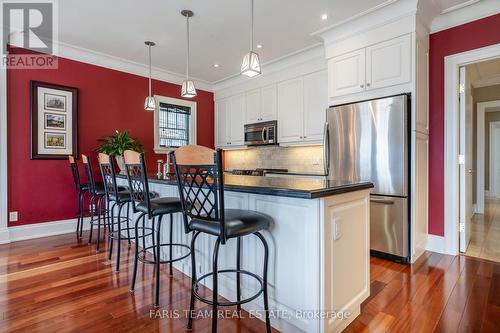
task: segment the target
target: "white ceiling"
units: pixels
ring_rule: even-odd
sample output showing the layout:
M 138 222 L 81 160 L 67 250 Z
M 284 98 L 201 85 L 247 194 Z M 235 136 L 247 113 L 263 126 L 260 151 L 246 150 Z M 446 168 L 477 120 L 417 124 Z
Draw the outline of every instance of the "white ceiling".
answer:
M 181 74 L 185 73 L 185 53 L 186 41 L 185 18 L 180 15 L 181 9 L 192 9 L 195 14 L 191 21 L 191 63 L 190 68 L 192 77 L 208 82 L 214 83 L 239 73 L 239 68 L 243 55 L 249 50 L 249 0 L 149 0 L 145 1 L 131 0 L 59 0 L 59 40 L 64 43 L 147 65 L 147 49 L 143 42 L 150 39 L 158 44 L 153 49 L 153 67 Z M 265 46 L 258 51 L 264 64 L 318 44 L 310 35 L 310 33 L 345 20 L 353 16 L 393 0 L 255 0 L 255 43 Z M 443 8 L 451 7 L 468 0 L 435 0 L 443 3 Z M 323 13 L 329 14 L 326 21 L 320 20 Z M 220 67 L 214 68 L 213 63 L 218 63 Z
M 500 84 L 500 58 L 495 59 L 476 63 L 467 66 L 468 73 L 469 73 L 472 85 L 476 88 Z

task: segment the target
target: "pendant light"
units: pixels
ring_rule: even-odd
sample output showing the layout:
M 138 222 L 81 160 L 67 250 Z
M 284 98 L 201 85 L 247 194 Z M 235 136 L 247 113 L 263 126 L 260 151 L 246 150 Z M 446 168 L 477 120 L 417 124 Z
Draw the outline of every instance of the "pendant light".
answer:
M 251 21 L 250 30 L 250 51 L 244 56 L 243 61 L 241 67 L 241 74 L 249 77 L 253 77 L 261 74 L 261 68 L 260 64 L 259 55 L 253 51 L 254 42 L 253 25 L 253 0 L 249 0 L 251 1 L 251 14 L 250 23 Z
M 145 41 L 145 43 L 148 47 L 149 53 L 149 95 L 146 97 L 144 105 L 144 109 L 147 111 L 154 111 L 156 108 L 156 101 L 154 97 L 152 96 L 151 91 L 151 47 L 156 45 L 155 44 L 155 43 L 151 41 Z
M 182 10 L 181 13 L 186 18 L 187 24 L 187 48 L 186 71 L 186 80 L 183 81 L 181 91 L 181 96 L 187 98 L 191 98 L 196 96 L 196 91 L 195 86 L 193 81 L 189 79 L 189 67 L 190 45 L 190 37 L 189 22 L 189 18 L 195 14 L 190 10 Z

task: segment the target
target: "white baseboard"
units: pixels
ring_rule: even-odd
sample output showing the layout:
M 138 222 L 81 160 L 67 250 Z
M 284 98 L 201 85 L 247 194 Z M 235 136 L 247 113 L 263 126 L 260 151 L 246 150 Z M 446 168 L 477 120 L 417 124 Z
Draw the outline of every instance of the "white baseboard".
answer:
M 33 224 L 10 227 L 4 230 L 0 230 L 0 244 L 30 239 L 52 236 L 57 235 L 74 232 L 76 231 L 77 219 L 67 219 L 69 220 L 64 220 Z M 90 230 L 89 218 L 84 218 L 83 230 Z
M 445 254 L 447 253 L 446 250 L 446 246 L 445 239 L 443 236 L 439 236 L 430 234 L 428 236 L 426 249 L 429 251 Z

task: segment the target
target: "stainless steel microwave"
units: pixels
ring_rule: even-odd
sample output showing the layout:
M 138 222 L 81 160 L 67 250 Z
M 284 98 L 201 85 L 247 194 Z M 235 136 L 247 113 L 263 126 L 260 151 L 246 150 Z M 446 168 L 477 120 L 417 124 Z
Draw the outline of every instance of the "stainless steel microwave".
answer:
M 244 125 L 244 137 L 245 145 L 251 146 L 266 145 L 277 145 L 277 121 L 270 121 L 268 122 L 264 122 Z

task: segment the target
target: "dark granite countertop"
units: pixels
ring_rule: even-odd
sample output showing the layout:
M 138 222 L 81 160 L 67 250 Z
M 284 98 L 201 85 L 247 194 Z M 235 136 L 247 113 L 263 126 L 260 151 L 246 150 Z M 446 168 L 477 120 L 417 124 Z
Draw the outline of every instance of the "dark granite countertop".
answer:
M 364 189 L 368 189 L 374 187 L 371 182 L 334 181 L 330 180 L 301 178 L 287 178 L 233 175 L 229 174 L 224 174 L 224 187 L 225 191 L 229 191 L 278 196 L 312 199 L 320 198 L 338 194 L 346 193 Z M 148 175 L 149 182 L 170 185 L 177 185 L 174 174 L 170 174 L 168 178 L 159 177 L 154 173 Z M 116 175 L 120 178 L 125 178 L 125 175 Z

